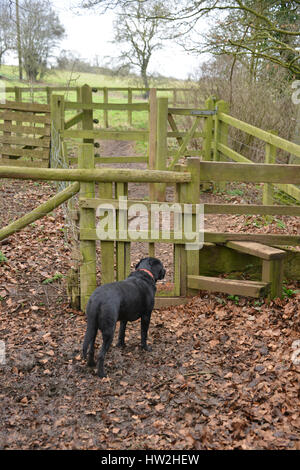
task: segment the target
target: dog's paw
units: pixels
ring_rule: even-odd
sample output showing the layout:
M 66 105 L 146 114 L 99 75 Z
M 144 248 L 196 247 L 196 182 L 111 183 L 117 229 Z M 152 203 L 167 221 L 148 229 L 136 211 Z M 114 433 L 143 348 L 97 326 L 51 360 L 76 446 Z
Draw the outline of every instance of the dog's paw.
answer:
M 96 366 L 96 362 L 92 359 L 93 360 L 88 360 L 87 365 L 89 367 L 95 367 Z
M 122 342 L 118 341 L 116 345 L 116 347 L 121 348 L 125 348 L 126 344 L 125 346 L 125 342 Z
M 146 344 L 147 345 L 142 345 L 141 348 L 146 351 L 151 352 L 152 351 L 152 347 Z

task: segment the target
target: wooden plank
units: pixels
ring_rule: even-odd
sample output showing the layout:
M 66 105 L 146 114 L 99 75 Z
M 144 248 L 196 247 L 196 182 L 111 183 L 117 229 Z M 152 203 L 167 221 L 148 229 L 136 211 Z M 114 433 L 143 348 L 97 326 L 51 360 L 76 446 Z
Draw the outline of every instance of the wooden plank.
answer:
M 0 173 L 0 177 L 5 178 L 40 180 L 65 181 L 83 181 L 88 182 L 92 181 L 105 182 L 133 182 L 148 183 L 155 182 L 172 183 L 189 182 L 192 176 L 188 173 L 182 173 L 154 170 L 148 170 L 105 168 L 92 170 L 82 169 L 55 169 L 51 168 L 46 171 L 32 170 L 30 171 L 25 168 L 2 167 Z
M 42 159 L 49 159 L 49 149 L 47 150 L 32 149 L 12 148 L 10 146 L 4 145 L 0 145 L 0 152 L 4 155 L 16 156 L 25 157 L 29 157 L 35 159 L 37 158 Z
M 93 109 L 104 110 L 110 110 L 131 111 L 149 111 L 149 103 L 136 103 L 132 104 L 122 103 L 90 103 L 90 104 L 65 101 L 65 109 L 69 110 L 74 109 L 89 110 Z
M 88 139 L 116 140 L 135 141 L 148 141 L 149 132 L 145 131 L 117 131 L 103 130 L 97 129 L 95 130 L 68 130 L 63 132 L 62 135 L 65 138 Z
M 255 242 L 240 242 L 233 241 L 226 243 L 227 247 L 238 251 L 240 252 L 249 254 L 264 259 L 268 260 L 285 258 L 283 257 L 287 256 L 285 251 Z
M 193 139 L 196 129 L 198 126 L 200 122 L 200 118 L 198 117 L 197 116 L 191 128 L 187 134 L 185 136 L 182 141 L 182 143 L 171 163 L 169 164 L 168 169 L 171 170 L 173 169 L 175 165 L 181 157 L 186 151 L 188 143 Z
M 198 108 L 169 108 L 169 113 L 173 114 L 174 115 L 183 115 L 190 116 L 194 113 L 201 112 L 202 110 L 203 114 L 203 115 L 200 116 L 203 118 L 210 116 L 205 114 L 208 110 L 206 109 L 201 110 Z
M 229 158 L 235 161 L 235 162 L 246 163 L 254 164 L 251 160 L 245 157 L 239 153 L 230 148 L 226 145 L 222 143 L 219 142 L 217 145 L 217 150 L 222 153 Z
M 8 109 L 18 111 L 24 111 L 40 113 L 50 113 L 50 106 L 48 105 L 36 103 L 30 103 L 11 101 L 7 101 L 4 103 L 0 103 L 0 109 Z
M 293 205 L 291 206 L 278 206 L 269 206 L 246 204 L 212 204 L 208 203 L 204 205 L 204 214 L 229 214 L 252 215 L 279 215 L 300 216 L 300 206 Z
M 105 164 L 112 163 L 147 163 L 148 161 L 148 157 L 146 156 L 129 156 L 111 157 L 107 157 L 101 156 L 99 157 L 95 157 L 95 163 L 107 163 Z
M 65 121 L 64 125 L 64 129 L 66 130 L 77 124 L 82 121 L 83 116 L 83 112 L 80 112 L 66 121 Z
M 208 181 L 249 182 L 258 183 L 262 182 L 273 183 L 283 183 L 300 184 L 300 165 L 259 164 L 220 162 L 208 162 L 202 161 L 200 166 L 201 170 L 201 181 Z
M 229 214 L 252 215 L 279 215 L 300 216 L 300 206 L 268 206 L 244 204 L 216 204 L 204 203 L 204 214 Z M 79 202 L 85 207 L 89 207 L 83 204 L 88 204 L 92 207 L 96 208 L 99 204 L 104 203 L 116 205 L 118 204 L 114 199 L 108 200 L 101 200 L 96 198 L 95 200 L 83 201 Z M 156 201 L 153 200 L 149 201 L 141 201 L 147 208 L 150 208 L 152 204 L 160 204 Z M 141 202 L 140 200 L 130 200 L 127 202 L 128 208 L 132 205 Z M 172 211 L 173 202 L 164 202 L 164 204 Z M 193 203 L 191 207 L 192 213 L 196 213 L 196 207 Z M 184 210 L 184 203 L 179 203 L 182 211 Z
M 11 223 L 5 227 L 0 230 L 0 241 L 8 237 L 14 233 L 24 228 L 33 222 L 41 218 L 69 199 L 78 192 L 80 188 L 79 183 L 74 183 L 65 189 L 54 196 L 47 201 L 17 220 Z
M 81 258 L 80 269 L 80 304 L 83 311 L 85 310 L 88 299 L 96 287 L 96 242 L 93 240 L 80 240 L 80 254 Z M 94 152 L 93 144 L 86 144 L 81 147 L 81 150 L 79 156 L 79 166 L 85 168 L 94 169 L 94 164 L 93 158 Z M 80 208 L 80 229 L 87 228 L 91 230 L 95 230 L 95 211 L 92 209 L 86 209 Z M 95 182 L 84 182 L 80 184 L 80 194 L 86 198 L 95 198 Z
M 300 246 L 300 235 L 290 235 L 268 234 L 238 233 L 224 232 L 226 233 L 210 232 L 204 232 L 204 242 L 217 243 L 225 244 L 230 241 L 252 241 L 273 246 L 277 245 L 282 246 Z M 142 241 L 146 243 L 154 243 L 159 241 L 161 243 L 170 243 L 179 244 L 192 243 L 190 239 L 186 238 L 184 234 L 180 235 L 170 231 L 170 237 L 159 236 L 159 240 L 151 236 L 151 231 L 139 231 L 140 236 Z M 99 239 L 95 231 L 85 229 L 81 231 L 80 236 L 82 239 L 93 240 Z M 133 241 L 128 238 L 119 237 L 118 232 L 116 235 L 116 241 Z M 1 174 L 1 167 L 0 172 Z
M 285 151 L 293 154 L 300 157 L 300 146 L 294 143 L 288 141 L 284 139 L 269 132 L 265 131 L 247 123 L 241 121 L 229 115 L 224 113 L 220 113 L 219 118 L 224 122 L 230 125 L 264 141 Z
M 21 136 L 0 136 L 0 144 L 4 144 L 23 145 L 29 145 L 35 147 L 40 147 L 49 148 L 50 144 L 50 137 L 45 138 L 41 139 L 25 137 Z
M 95 155 L 95 164 L 106 164 L 113 163 L 111 164 L 122 163 L 147 163 L 149 157 L 145 156 L 120 156 L 116 157 L 108 156 L 107 157 L 103 156 L 99 156 Z M 78 157 L 74 156 L 76 157 L 71 156 L 73 157 L 68 157 L 68 160 L 73 163 L 78 161 Z
M 15 125 L 6 123 L 4 124 L 0 124 L 0 131 L 8 131 L 12 133 L 23 134 L 29 134 L 45 136 L 50 136 L 50 128 L 42 126 L 36 127 L 38 126 L 29 126 Z
M 269 288 L 269 284 L 266 282 L 261 282 L 238 280 L 234 280 L 224 279 L 216 277 L 198 276 L 188 276 L 188 286 L 193 289 L 204 290 L 211 292 L 220 292 L 232 295 L 238 295 L 257 298 L 266 294 Z
M 46 124 L 51 124 L 51 119 L 49 115 L 43 115 L 45 116 L 38 115 L 22 112 L 0 112 L 0 120 L 8 120 L 16 122 L 20 121 L 21 122 L 28 122 L 33 123 L 31 122 Z
M 284 184 L 275 184 L 274 186 L 281 191 L 285 192 L 287 194 L 292 197 L 296 200 L 300 202 L 300 188 L 294 185 Z
M 173 130 L 175 131 L 168 131 L 167 133 L 167 137 L 170 138 L 182 139 L 185 137 L 189 134 L 189 131 L 185 132 L 186 131 L 178 131 Z M 193 137 L 196 138 L 203 138 L 205 137 L 205 133 L 203 132 L 194 132 Z M 170 120 L 168 118 L 168 120 L 170 124 Z M 169 114 L 169 116 L 173 116 L 171 115 Z M 181 144 L 182 142 L 182 140 L 181 139 Z
M 185 297 L 155 297 L 155 302 L 154 309 L 167 308 L 165 307 L 182 305 L 188 303 L 189 299 Z
M 48 168 L 49 164 L 48 159 L 42 160 L 35 159 L 34 161 L 28 160 L 25 159 L 21 157 L 20 159 L 16 160 L 15 159 L 3 158 L 0 157 L 0 166 L 6 166 L 10 165 L 15 167 L 19 167 L 42 168 Z M 29 157 L 24 157 L 27 158 Z

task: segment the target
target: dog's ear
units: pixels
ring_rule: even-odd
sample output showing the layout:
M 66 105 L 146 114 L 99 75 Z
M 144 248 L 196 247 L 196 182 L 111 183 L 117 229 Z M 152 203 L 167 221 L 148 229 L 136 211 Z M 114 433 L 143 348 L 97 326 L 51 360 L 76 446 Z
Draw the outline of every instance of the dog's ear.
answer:
M 164 268 L 162 268 L 159 274 L 159 275 L 158 279 L 161 280 L 165 277 L 166 271 Z
M 147 258 L 144 258 L 140 260 L 135 267 L 135 269 L 138 269 L 139 265 L 140 267 L 141 262 L 145 260 Z

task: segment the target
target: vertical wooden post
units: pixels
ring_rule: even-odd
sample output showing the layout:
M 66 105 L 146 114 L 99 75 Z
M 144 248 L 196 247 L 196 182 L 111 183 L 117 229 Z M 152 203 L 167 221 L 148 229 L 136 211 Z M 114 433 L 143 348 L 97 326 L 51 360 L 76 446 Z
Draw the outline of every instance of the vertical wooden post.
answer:
M 204 160 L 207 161 L 211 161 L 212 159 L 212 152 L 213 130 L 213 117 L 214 116 L 210 115 L 205 119 L 204 126 L 204 142 L 203 146 L 204 150 Z M 213 98 L 214 97 L 210 97 L 206 100 L 205 105 L 206 103 L 206 109 L 212 111 L 215 109 L 215 102 Z
M 124 279 L 129 276 L 130 270 L 130 242 L 122 242 L 118 241 L 120 242 L 116 242 L 116 280 L 120 281 Z M 115 194 L 117 199 L 122 196 L 128 196 L 128 183 L 116 183 L 116 189 Z M 123 215 L 117 210 L 117 221 L 116 228 L 118 233 L 120 226 L 120 219 Z M 127 213 L 126 216 L 127 219 Z
M 101 284 L 113 282 L 115 281 L 114 268 L 115 263 L 114 260 L 114 241 L 107 240 L 109 241 L 101 241 Z M 112 199 L 113 195 L 113 183 L 100 183 L 99 188 L 99 197 L 105 199 Z
M 175 107 L 177 102 L 177 91 L 175 88 L 173 91 L 173 107 Z
M 168 115 L 168 98 L 161 97 L 157 99 L 157 110 L 156 139 L 156 147 L 155 170 L 166 170 L 167 166 L 167 137 Z M 166 184 L 154 184 L 155 200 L 160 201 L 164 201 L 165 199 Z
M 184 202 L 191 204 L 199 204 L 200 198 L 200 159 L 195 157 L 188 157 L 187 160 L 187 171 L 191 174 L 192 178 L 191 182 L 187 184 L 186 195 L 186 199 Z M 195 249 L 187 250 L 187 275 L 199 275 L 199 247 L 195 243 Z M 190 225 L 194 231 L 197 229 L 196 224 L 196 214 L 191 214 L 189 218 L 190 218 Z M 197 291 L 188 289 L 188 294 L 193 294 Z M 184 226 L 184 230 L 186 229 Z
M 90 296 L 96 287 L 96 241 L 92 240 L 80 240 L 80 247 L 81 260 L 80 267 L 80 300 L 81 310 L 85 311 L 87 302 Z M 81 147 L 78 159 L 78 167 L 84 169 L 95 169 L 94 156 L 94 149 L 92 144 L 83 144 Z M 80 208 L 80 229 L 95 229 L 95 213 L 94 209 L 86 208 Z M 80 185 L 80 197 L 86 199 L 95 197 L 95 182 L 82 182 Z
M 263 190 L 263 205 L 273 205 L 274 187 L 272 183 L 264 183 Z M 276 156 L 277 148 L 274 146 L 266 142 L 265 147 L 265 164 L 272 164 L 276 163 Z M 277 131 L 270 131 L 272 134 L 277 135 Z
M 47 86 L 46 89 L 46 100 L 47 104 L 49 104 L 50 106 L 51 102 L 51 96 L 52 92 L 51 87 Z
M 128 124 L 131 128 L 132 124 L 132 111 L 130 108 L 128 111 Z M 128 88 L 128 104 L 131 105 L 132 103 L 132 89 L 130 88 Z
M 187 292 L 187 252 L 185 249 L 185 244 L 174 244 L 174 295 L 186 296 Z M 185 203 L 187 200 L 187 183 L 177 183 L 176 186 L 176 191 L 175 202 Z M 175 164 L 175 170 L 182 172 L 187 171 L 187 166 L 182 164 Z M 183 216 L 184 215 L 180 214 L 181 220 L 182 229 L 184 229 L 183 222 Z
M 56 151 L 62 159 L 64 164 L 68 167 L 68 163 L 67 156 L 63 154 L 63 150 L 60 133 L 64 128 L 64 97 L 61 95 L 56 95 L 52 94 L 51 99 L 51 122 L 53 127 L 52 131 L 55 135 L 52 135 L 52 140 L 57 146 Z M 59 163 L 57 162 L 51 162 L 52 167 L 54 163 Z M 53 148 L 52 151 L 53 153 Z
M 214 148 L 213 157 L 214 161 L 221 161 L 221 153 L 218 148 L 219 143 L 227 145 L 228 143 L 228 125 L 220 121 L 218 117 L 220 113 L 229 113 L 229 104 L 222 100 L 221 100 L 216 103 L 217 112 L 215 116 L 214 139 Z M 220 182 L 216 186 L 220 191 L 225 189 L 226 182 Z
M 108 116 L 108 110 L 106 109 L 104 109 L 104 114 L 103 112 L 104 120 L 104 127 L 107 128 L 109 127 Z M 105 86 L 103 89 L 103 100 L 104 104 L 108 104 L 108 90 Z
M 15 89 L 15 101 L 18 102 L 22 102 L 22 91 L 20 87 L 16 86 Z
M 284 260 L 285 252 L 282 256 L 277 259 L 267 260 L 263 260 L 262 265 L 262 282 L 269 282 L 271 285 L 270 289 L 269 298 L 271 299 L 279 297 L 281 298 L 283 294 L 283 276 Z
M 210 115 L 205 119 L 203 128 L 204 132 L 204 137 L 203 148 L 204 152 L 203 159 L 206 161 L 212 161 L 212 152 L 213 132 L 213 128 L 214 124 L 212 115 Z M 215 101 L 213 97 L 209 97 L 205 102 L 207 110 L 212 111 L 215 109 Z M 209 182 L 205 182 L 200 185 L 203 191 L 207 190 L 210 186 Z

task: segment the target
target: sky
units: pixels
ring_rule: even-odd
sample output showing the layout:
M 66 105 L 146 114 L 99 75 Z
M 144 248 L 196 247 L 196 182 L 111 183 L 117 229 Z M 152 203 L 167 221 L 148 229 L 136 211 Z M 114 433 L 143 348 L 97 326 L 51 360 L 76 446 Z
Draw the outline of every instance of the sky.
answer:
M 92 60 L 98 55 L 101 65 L 106 65 L 108 57 L 117 57 L 118 53 L 118 46 L 113 43 L 113 25 L 114 13 L 108 12 L 104 15 L 98 15 L 94 12 L 89 12 L 85 11 L 80 15 L 74 13 L 71 8 L 76 2 L 76 0 L 52 0 L 53 6 L 59 16 L 61 22 L 64 26 L 66 34 L 60 45 L 61 49 L 69 50 L 85 59 Z M 168 43 L 167 48 L 156 52 L 151 61 L 149 67 L 149 73 L 157 72 L 165 76 L 183 79 L 187 79 L 199 65 L 199 60 L 195 56 L 189 55 L 185 52 L 177 45 Z

